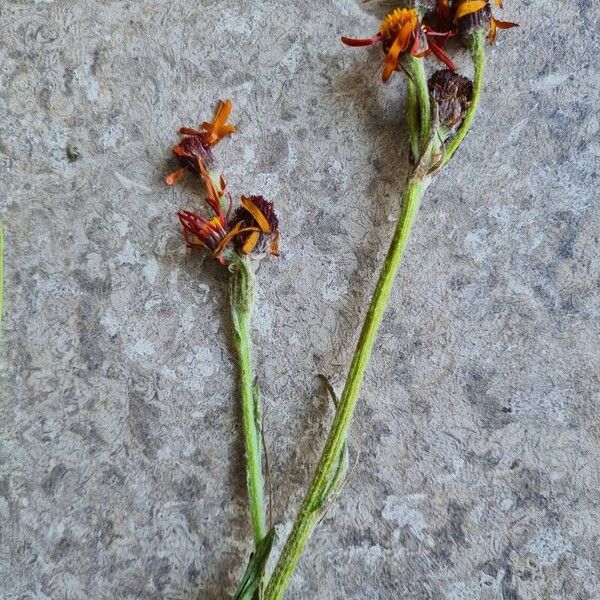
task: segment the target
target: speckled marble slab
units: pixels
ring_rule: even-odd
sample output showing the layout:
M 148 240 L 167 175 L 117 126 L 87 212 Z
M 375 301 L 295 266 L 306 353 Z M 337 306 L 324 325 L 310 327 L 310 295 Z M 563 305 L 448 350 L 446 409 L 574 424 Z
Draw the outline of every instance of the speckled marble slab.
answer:
M 294 516 L 324 440 L 332 410 L 314 375 L 325 372 L 338 387 L 343 381 L 361 317 L 392 230 L 406 167 L 403 82 L 399 76 L 381 85 L 379 51 L 343 48 L 338 36 L 373 32 L 386 6 L 352 0 L 59 1 L 8 0 L 0 8 L 0 208 L 6 236 L 6 293 L 0 463 L 0 597 L 13 600 L 222 599 L 234 589 L 250 550 L 224 273 L 214 263 L 184 249 L 174 211 L 195 206 L 198 189 L 193 180 L 167 190 L 160 179 L 173 165 L 169 152 L 180 125 L 194 125 L 211 115 L 218 98 L 232 97 L 238 133 L 215 151 L 234 193 L 261 193 L 276 202 L 282 229 L 282 257 L 261 265 L 254 332 L 280 546 Z M 599 484 L 598 139 L 600 7 L 592 1 L 505 0 L 504 16 L 519 22 L 489 53 L 489 77 L 477 123 L 455 159 L 426 196 L 382 329 L 351 433 L 351 455 L 360 459 L 344 492 L 315 534 L 286 597 L 290 599 L 596 600 L 600 599 Z M 457 61 L 469 73 L 464 52 Z

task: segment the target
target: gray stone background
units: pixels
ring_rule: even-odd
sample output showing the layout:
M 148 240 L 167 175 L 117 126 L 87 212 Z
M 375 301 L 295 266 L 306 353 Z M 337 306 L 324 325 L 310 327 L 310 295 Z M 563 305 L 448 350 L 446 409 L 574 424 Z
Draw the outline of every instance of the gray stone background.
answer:
M 321 371 L 341 386 L 363 312 L 392 229 L 407 163 L 402 77 L 380 84 L 380 51 L 344 48 L 338 36 L 373 33 L 388 6 L 354 0 L 51 1 L 4 0 L 0 8 L 0 208 L 6 236 L 6 290 L 0 469 L 0 597 L 8 599 L 222 599 L 230 596 L 248 558 L 249 537 L 224 273 L 214 262 L 184 249 L 174 211 L 198 205 L 198 187 L 192 179 L 169 190 L 162 185 L 178 127 L 210 118 L 218 98 L 232 98 L 239 133 L 215 150 L 235 193 L 263 193 L 276 202 L 283 234 L 281 258 L 261 265 L 259 299 L 254 321 L 257 367 L 263 392 L 278 544 L 285 537 L 322 446 L 332 410 L 314 376 Z M 598 361 L 598 91 L 599 5 L 594 1 L 506 0 L 502 18 L 518 20 L 522 27 L 501 34 L 490 54 L 484 101 L 473 132 L 425 199 L 368 373 L 351 436 L 351 453 L 360 458 L 343 494 L 315 534 L 288 593 L 288 599 L 600 599 Z M 469 63 L 461 50 L 458 61 L 469 73 Z

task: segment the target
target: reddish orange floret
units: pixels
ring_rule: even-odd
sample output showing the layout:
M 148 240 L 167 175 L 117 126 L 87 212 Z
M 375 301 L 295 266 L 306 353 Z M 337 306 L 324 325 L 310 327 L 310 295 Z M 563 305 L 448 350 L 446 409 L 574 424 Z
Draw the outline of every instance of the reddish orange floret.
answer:
M 230 135 L 236 131 L 236 127 L 226 122 L 231 114 L 232 106 L 231 100 L 224 101 L 220 101 L 218 109 L 212 122 L 203 122 L 202 125 L 204 131 L 200 133 L 205 144 L 210 147 L 214 145 L 226 136 Z
M 385 54 L 382 78 L 384 82 L 390 78 L 393 72 L 400 68 L 400 58 L 402 54 L 408 52 L 415 57 L 420 58 L 433 54 L 453 71 L 456 67 L 442 48 L 443 43 L 453 33 L 436 31 L 420 22 L 417 13 L 414 9 L 402 9 L 398 8 L 388 14 L 381 24 L 379 32 L 370 38 L 356 39 L 343 36 L 341 40 L 344 44 L 354 47 L 367 46 L 381 43 Z M 439 43 L 435 40 L 436 36 L 440 40 Z
M 220 178 L 220 189 L 217 188 L 209 175 L 205 165 L 199 161 L 198 166 L 200 174 L 204 181 L 208 194 L 205 200 L 215 214 L 209 219 L 191 211 L 181 211 L 177 213 L 183 228 L 183 236 L 189 248 L 203 248 L 207 250 L 223 264 L 227 263 L 222 257 L 222 253 L 234 234 L 230 231 L 229 218 L 231 210 L 231 199 L 229 199 L 229 206 L 226 214 L 222 207 L 222 200 L 225 193 L 226 183 L 223 177 Z

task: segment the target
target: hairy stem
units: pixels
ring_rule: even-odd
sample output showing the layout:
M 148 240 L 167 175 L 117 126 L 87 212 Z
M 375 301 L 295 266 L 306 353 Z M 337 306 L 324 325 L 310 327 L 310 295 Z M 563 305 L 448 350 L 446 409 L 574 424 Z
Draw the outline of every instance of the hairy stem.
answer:
M 478 31 L 471 37 L 470 48 L 471 54 L 474 65 L 473 96 L 461 126 L 446 148 L 444 159 L 444 163 L 447 163 L 452 157 L 470 130 L 475 118 L 478 108 L 481 96 L 483 85 L 485 66 L 485 39 L 483 31 Z
M 409 129 L 409 140 L 412 156 L 415 162 L 419 160 L 420 153 L 419 149 L 420 145 L 419 140 L 419 126 L 418 122 L 416 89 L 412 80 L 407 78 L 407 117 Z
M 254 385 L 251 352 L 250 323 L 254 298 L 254 275 L 248 257 L 238 257 L 231 263 L 230 290 L 231 313 L 234 327 L 234 342 L 238 357 L 240 382 L 240 391 L 246 463 L 248 496 L 252 529 L 256 548 L 266 533 L 266 525 L 264 503 L 264 485 L 261 460 L 260 410 L 258 392 Z
M 404 66 L 408 76 L 409 84 L 414 86 L 416 101 L 419 111 L 420 141 L 420 150 L 418 158 L 428 142 L 430 134 L 430 128 L 431 114 L 430 99 L 427 82 L 427 78 L 423 64 L 423 60 L 414 57 L 408 53 L 404 60 Z
M 282 598 L 296 565 L 311 534 L 318 521 L 324 495 L 335 473 L 339 458 L 345 442 L 364 376 L 373 348 L 376 337 L 409 236 L 426 183 L 420 179 L 413 177 L 409 182 L 403 198 L 402 208 L 391 244 L 383 264 L 375 290 L 373 294 L 355 351 L 342 395 L 337 406 L 333 423 L 310 486 L 265 592 L 265 600 L 277 600 Z

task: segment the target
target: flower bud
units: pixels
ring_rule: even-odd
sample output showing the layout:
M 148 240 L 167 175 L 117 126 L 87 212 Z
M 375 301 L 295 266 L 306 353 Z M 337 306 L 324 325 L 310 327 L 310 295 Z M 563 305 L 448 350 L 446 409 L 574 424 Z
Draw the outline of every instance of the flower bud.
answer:
M 429 79 L 428 86 L 431 98 L 437 109 L 437 115 L 439 122 L 443 127 L 448 135 L 456 131 L 462 122 L 472 98 L 473 86 L 471 80 L 448 69 L 436 71 Z

